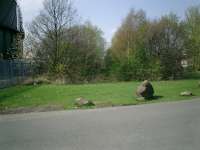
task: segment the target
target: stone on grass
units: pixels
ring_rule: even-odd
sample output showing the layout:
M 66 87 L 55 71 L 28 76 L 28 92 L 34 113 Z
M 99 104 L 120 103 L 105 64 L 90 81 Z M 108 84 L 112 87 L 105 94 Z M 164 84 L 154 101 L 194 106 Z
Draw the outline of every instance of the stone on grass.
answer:
M 146 99 L 143 97 L 137 97 L 137 99 L 136 97 L 137 101 L 144 101 Z
M 189 91 L 184 91 L 186 92 L 181 92 L 180 95 L 183 96 L 193 96 L 193 93 Z
M 83 98 L 77 98 L 75 102 L 75 103 L 78 107 L 91 106 L 95 106 L 94 102 L 93 102 L 89 100 L 87 100 Z
M 151 83 L 147 80 L 145 80 L 137 89 L 136 94 L 141 101 L 142 97 L 144 99 L 149 99 L 153 98 L 154 94 L 154 89 Z

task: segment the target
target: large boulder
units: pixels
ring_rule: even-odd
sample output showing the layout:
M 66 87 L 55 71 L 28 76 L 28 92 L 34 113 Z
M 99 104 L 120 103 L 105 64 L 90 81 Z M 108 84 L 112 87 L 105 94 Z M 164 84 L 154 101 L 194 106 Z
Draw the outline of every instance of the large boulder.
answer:
M 136 94 L 138 97 L 139 98 L 149 99 L 153 98 L 154 94 L 154 89 L 151 83 L 147 80 L 145 80 L 137 89 Z

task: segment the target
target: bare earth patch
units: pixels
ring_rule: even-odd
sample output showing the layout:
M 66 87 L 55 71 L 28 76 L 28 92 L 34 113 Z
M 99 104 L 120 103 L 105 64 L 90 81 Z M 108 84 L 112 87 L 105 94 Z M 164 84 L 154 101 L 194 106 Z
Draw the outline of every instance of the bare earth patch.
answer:
M 28 107 L 12 108 L 10 109 L 0 110 L 0 114 L 4 115 L 7 114 L 21 114 L 25 113 L 38 112 L 42 112 L 55 111 L 64 110 L 64 107 L 62 106 L 42 106 L 38 107 Z

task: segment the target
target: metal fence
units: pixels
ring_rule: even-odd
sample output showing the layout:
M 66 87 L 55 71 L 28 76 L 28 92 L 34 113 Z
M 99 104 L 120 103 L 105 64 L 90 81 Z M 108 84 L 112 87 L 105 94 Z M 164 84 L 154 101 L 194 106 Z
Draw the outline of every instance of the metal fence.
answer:
M 26 79 L 32 76 L 32 63 L 30 61 L 20 60 L 0 60 L 0 88 L 4 88 L 7 87 L 21 83 Z

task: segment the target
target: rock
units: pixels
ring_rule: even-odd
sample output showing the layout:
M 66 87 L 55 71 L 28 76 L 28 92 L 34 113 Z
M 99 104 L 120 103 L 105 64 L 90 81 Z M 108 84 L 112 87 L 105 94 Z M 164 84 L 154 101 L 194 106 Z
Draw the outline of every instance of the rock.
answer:
M 32 79 L 26 79 L 25 82 L 24 80 L 22 84 L 26 86 L 34 85 L 34 80 Z
M 143 97 L 137 97 L 137 101 L 144 101 L 146 99 Z
M 37 82 L 34 82 L 33 85 L 36 86 L 37 86 Z
M 139 98 L 143 97 L 141 98 L 148 99 L 153 98 L 154 94 L 154 90 L 152 84 L 147 80 L 145 80 L 137 89 L 136 94 Z
M 193 93 L 189 91 L 184 91 L 186 92 L 181 92 L 180 95 L 183 96 L 193 96 Z
M 81 98 L 77 98 L 75 102 L 75 103 L 78 107 L 89 106 L 95 106 L 94 102 Z

